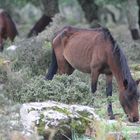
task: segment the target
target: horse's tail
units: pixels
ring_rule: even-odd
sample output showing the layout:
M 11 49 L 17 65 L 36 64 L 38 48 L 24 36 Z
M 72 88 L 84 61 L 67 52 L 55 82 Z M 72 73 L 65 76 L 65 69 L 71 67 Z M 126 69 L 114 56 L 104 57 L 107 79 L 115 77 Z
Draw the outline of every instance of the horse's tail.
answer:
M 52 80 L 53 76 L 56 74 L 58 67 L 56 57 L 54 50 L 53 48 L 52 50 L 52 55 L 51 64 L 48 71 L 47 75 L 45 76 L 45 80 Z

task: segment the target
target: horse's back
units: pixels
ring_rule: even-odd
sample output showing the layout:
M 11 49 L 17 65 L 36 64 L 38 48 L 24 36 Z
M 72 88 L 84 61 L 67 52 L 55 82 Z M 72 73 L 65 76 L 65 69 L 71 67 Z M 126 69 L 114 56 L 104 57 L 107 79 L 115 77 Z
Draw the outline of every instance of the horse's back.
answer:
M 112 44 L 109 37 L 109 33 L 108 29 L 101 28 L 89 29 L 82 29 L 69 26 L 67 26 L 60 30 L 53 39 L 52 46 L 55 52 L 57 59 L 66 59 L 66 60 L 73 68 L 78 69 L 81 71 L 89 73 L 91 72 L 91 68 L 100 65 L 107 65 L 108 61 L 107 59 L 108 55 L 112 56 L 111 51 L 112 53 Z
M 105 41 L 103 36 L 102 33 L 103 32 L 91 31 L 86 30 L 84 31 L 79 31 L 74 33 L 67 39 L 66 40 L 66 44 L 64 41 L 64 49 L 63 54 L 66 60 L 75 68 L 80 70 L 81 71 L 89 73 L 91 72 L 91 67 L 95 65 L 98 65 L 98 63 L 101 63 L 106 60 L 105 59 L 104 56 L 106 56 L 106 50 L 105 52 L 106 46 Z

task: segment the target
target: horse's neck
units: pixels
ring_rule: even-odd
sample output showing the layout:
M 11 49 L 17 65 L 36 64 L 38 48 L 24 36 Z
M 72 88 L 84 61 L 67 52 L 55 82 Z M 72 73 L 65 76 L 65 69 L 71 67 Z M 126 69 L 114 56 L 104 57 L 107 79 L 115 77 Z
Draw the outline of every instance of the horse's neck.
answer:
M 113 73 L 115 77 L 118 84 L 118 85 L 120 92 L 124 91 L 125 90 L 124 81 L 127 80 L 129 86 L 129 83 L 133 81 L 133 79 L 130 72 L 129 68 L 126 69 L 126 71 L 123 71 L 122 67 L 119 65 L 119 67 L 116 63 L 115 70 L 113 70 Z M 126 65 L 127 67 L 127 64 Z
M 118 86 L 118 88 L 120 92 L 124 90 L 125 87 L 124 86 L 123 81 L 122 74 L 119 70 L 116 74 L 116 72 L 113 72 L 113 74 L 117 82 Z
M 129 86 L 133 81 L 133 78 L 132 78 L 130 70 L 126 59 L 125 56 L 122 51 L 118 46 L 116 43 L 114 46 L 112 56 L 111 54 L 110 59 L 111 63 L 110 66 L 115 77 L 117 81 L 119 88 L 119 90 L 123 90 L 125 89 L 124 85 L 124 81 L 127 80 Z

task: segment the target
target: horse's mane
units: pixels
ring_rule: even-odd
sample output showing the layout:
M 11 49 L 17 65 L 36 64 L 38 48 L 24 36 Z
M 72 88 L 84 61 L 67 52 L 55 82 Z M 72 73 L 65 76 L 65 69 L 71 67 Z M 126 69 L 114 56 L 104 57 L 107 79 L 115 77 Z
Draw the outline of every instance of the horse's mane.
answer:
M 122 50 L 119 48 L 117 43 L 115 43 L 114 47 L 113 50 L 114 48 L 113 52 L 115 55 L 113 56 L 116 56 L 116 60 L 117 58 L 122 69 L 123 75 L 124 76 L 123 79 L 128 81 L 128 84 L 130 80 L 131 82 L 132 78 L 129 67 L 128 66 L 127 60 Z
M 134 82 L 134 80 L 132 78 L 129 67 L 127 61 L 127 60 L 122 50 L 118 45 L 117 43 L 112 36 L 110 32 L 107 28 L 103 28 L 102 31 L 103 29 L 104 36 L 105 38 L 110 40 L 112 44 L 112 49 L 114 58 L 117 62 L 119 67 L 121 68 L 123 76 L 123 80 L 125 81 L 126 79 L 128 83 L 128 87 L 133 86 Z

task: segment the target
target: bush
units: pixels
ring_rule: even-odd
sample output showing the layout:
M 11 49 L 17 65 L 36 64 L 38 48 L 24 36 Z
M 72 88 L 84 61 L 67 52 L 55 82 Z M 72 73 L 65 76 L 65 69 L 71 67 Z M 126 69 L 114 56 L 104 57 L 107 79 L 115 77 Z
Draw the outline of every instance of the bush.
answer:
M 15 100 L 15 97 L 17 98 L 16 100 L 19 100 L 20 96 L 19 97 L 15 94 L 18 93 L 20 91 L 22 86 L 30 80 L 33 76 L 40 75 L 40 74 L 45 75 L 47 67 L 49 66 L 51 57 L 51 51 L 50 44 L 47 42 L 43 44 L 40 42 L 38 42 L 32 38 L 33 39 L 28 40 L 24 40 L 20 42 L 16 45 L 19 46 L 15 51 L 4 51 L 4 54 L 0 57 L 10 60 L 10 63 L 7 68 L 9 69 L 4 69 L 4 65 L 3 64 L 0 68 L 0 81 L 1 83 L 5 83 L 4 87 L 5 93 L 9 98 Z
M 19 102 L 41 101 L 50 100 L 59 101 L 65 103 L 73 103 L 88 104 L 92 103 L 93 97 L 91 93 L 90 92 L 88 84 L 84 82 L 79 78 L 75 76 L 75 73 L 69 76 L 65 75 L 56 75 L 52 81 L 45 81 L 42 76 L 38 76 L 34 77 L 27 83 L 23 84 L 20 91 L 17 91 L 15 95 L 14 96 L 14 100 L 18 101 Z
M 43 46 L 43 44 L 32 39 L 31 41 L 30 39 L 30 42 L 27 41 L 23 43 L 22 44 L 21 46 L 17 48 L 16 52 L 14 54 L 14 58 L 10 58 L 13 59 L 13 67 L 14 71 L 18 71 L 23 68 L 27 67 L 31 70 L 32 74 L 32 76 L 37 75 L 44 74 L 46 70 L 47 67 L 49 66 L 51 57 L 51 49 L 52 48 L 48 47 L 48 42 L 47 44 Z

